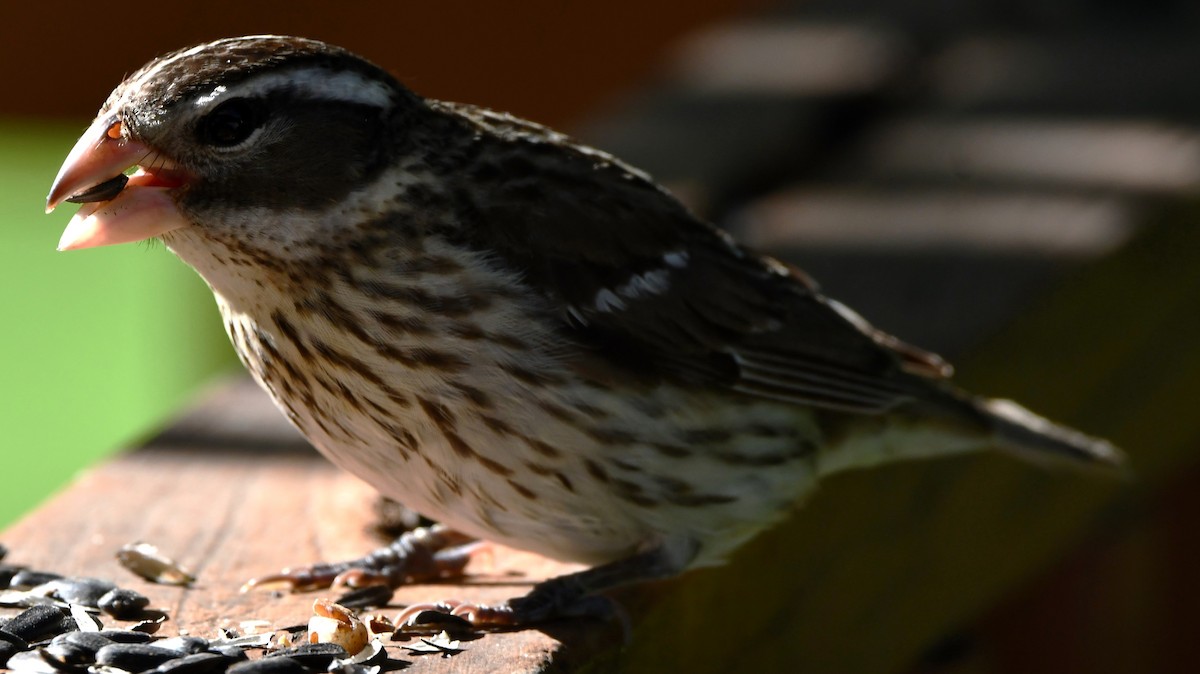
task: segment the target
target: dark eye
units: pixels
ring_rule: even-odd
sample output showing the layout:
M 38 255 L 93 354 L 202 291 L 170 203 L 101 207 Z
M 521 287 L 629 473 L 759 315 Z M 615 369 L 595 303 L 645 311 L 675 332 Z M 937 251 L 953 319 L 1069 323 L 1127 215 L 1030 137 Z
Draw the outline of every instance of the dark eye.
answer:
M 246 140 L 266 120 L 261 102 L 245 99 L 233 99 L 220 104 L 211 112 L 199 121 L 196 132 L 200 141 L 208 145 L 219 147 L 232 147 Z

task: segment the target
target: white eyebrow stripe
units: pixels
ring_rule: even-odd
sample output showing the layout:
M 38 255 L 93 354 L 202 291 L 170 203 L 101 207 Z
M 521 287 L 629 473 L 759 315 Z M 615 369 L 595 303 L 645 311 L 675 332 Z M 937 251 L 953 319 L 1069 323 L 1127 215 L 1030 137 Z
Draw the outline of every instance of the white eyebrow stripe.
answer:
M 218 98 L 223 95 L 227 88 L 223 85 L 221 85 L 216 87 L 209 93 L 199 97 L 196 102 L 196 107 L 202 107 L 207 105 Z
M 310 67 L 261 74 L 227 87 L 217 87 L 197 100 L 198 107 L 226 97 L 259 97 L 276 90 L 289 89 L 303 93 L 312 99 L 356 103 L 373 107 L 386 108 L 392 104 L 393 89 L 385 83 L 354 71 L 336 71 L 326 68 Z

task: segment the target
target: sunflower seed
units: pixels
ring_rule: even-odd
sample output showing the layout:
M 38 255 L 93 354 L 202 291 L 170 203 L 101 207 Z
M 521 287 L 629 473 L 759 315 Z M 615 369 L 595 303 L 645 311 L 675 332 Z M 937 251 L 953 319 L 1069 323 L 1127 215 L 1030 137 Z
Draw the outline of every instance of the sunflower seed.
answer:
M 130 178 L 122 173 L 112 178 L 82 192 L 67 197 L 65 201 L 73 203 L 85 203 L 111 200 L 117 196 L 124 188 Z
M 297 661 L 309 669 L 326 670 L 332 662 L 350 657 L 342 646 L 331 643 L 306 643 L 265 655 L 264 658 L 286 657 Z
M 99 649 L 96 654 L 96 664 L 101 665 L 106 665 L 118 668 L 130 672 L 141 672 L 155 668 L 162 664 L 180 657 L 180 653 L 148 644 L 111 644 Z
M 298 661 L 288 657 L 276 657 L 242 662 L 234 665 L 227 670 L 227 674 L 305 674 L 308 670 Z
M 209 640 L 202 637 L 192 636 L 175 636 L 157 641 L 154 645 L 158 647 L 175 651 L 181 655 L 189 655 L 206 652 L 210 649 L 210 644 Z
M 89 614 L 85 608 L 78 604 L 69 604 L 70 615 L 78 630 L 84 632 L 97 632 L 101 630 L 103 626 L 96 618 Z
M 140 615 L 149 604 L 149 598 L 133 590 L 122 588 L 113 588 L 98 599 L 97 606 L 106 613 L 117 619 L 130 620 Z
M 22 651 L 30 646 L 27 641 L 19 636 L 12 633 L 4 628 L 0 628 L 0 642 L 6 642 L 14 644 Z
M 62 575 L 54 573 L 38 571 L 27 569 L 21 569 L 11 578 L 9 586 L 15 588 L 31 588 L 43 585 L 56 580 L 63 579 Z
M 56 639 L 40 650 L 42 657 L 57 668 L 66 669 L 84 668 L 95 663 L 96 653 L 98 649 L 94 649 L 86 645 L 64 641 Z
M 171 660 L 160 665 L 153 671 L 157 674 L 213 674 L 223 671 L 232 663 L 237 661 L 233 658 L 222 654 L 210 652 L 200 652 Z
M 147 643 L 153 639 L 150 633 L 128 629 L 105 629 L 95 633 L 116 643 Z
M 155 546 L 142 542 L 136 542 L 122 547 L 116 554 L 118 561 L 128 570 L 151 582 L 168 585 L 189 585 L 195 581 L 195 577 L 176 562 L 162 554 Z
M 11 658 L 24 650 L 23 648 L 16 643 L 9 641 L 0 641 L 0 667 L 4 667 Z
M 229 658 L 230 662 L 247 661 L 248 657 L 243 649 L 235 645 L 219 644 L 211 647 L 210 652 L 219 654 Z
M 70 632 L 54 638 L 51 643 L 68 643 L 83 648 L 89 649 L 93 654 L 101 648 L 116 642 L 112 639 L 105 636 L 100 632 Z
M 24 567 L 4 564 L 0 564 L 0 589 L 7 589 L 11 587 L 11 582 L 14 576 L 19 572 L 25 570 Z
M 3 666 L 13 671 L 22 674 L 58 674 L 58 670 L 49 662 L 45 660 L 39 651 L 24 651 L 12 655 Z
M 67 603 L 79 604 L 90 607 L 97 607 L 99 599 L 105 594 L 117 588 L 115 583 L 97 578 L 85 577 L 75 577 L 73 578 L 57 578 L 34 588 L 32 592 L 38 592 L 55 597 Z
M 330 669 L 337 667 L 343 668 L 366 665 L 381 659 L 386 659 L 386 652 L 381 638 L 375 638 L 363 649 L 358 653 L 348 658 L 340 660 L 331 665 Z
M 167 619 L 168 616 L 164 613 L 158 612 L 146 612 L 148 613 L 155 614 L 153 618 L 144 619 L 136 623 L 130 629 L 134 631 L 143 632 L 150 634 L 156 633 L 161 626 Z
M 52 606 L 38 605 L 29 608 L 13 617 L 4 627 L 5 630 L 27 641 L 36 641 L 56 635 L 69 630 L 74 626 L 74 622 L 69 620 L 60 609 Z

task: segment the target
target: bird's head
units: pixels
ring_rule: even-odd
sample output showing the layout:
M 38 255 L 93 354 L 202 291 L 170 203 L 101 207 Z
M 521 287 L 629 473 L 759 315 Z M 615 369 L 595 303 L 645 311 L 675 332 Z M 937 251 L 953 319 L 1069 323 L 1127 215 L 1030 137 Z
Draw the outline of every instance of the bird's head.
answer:
M 58 248 L 65 250 L 143 240 L 187 227 L 216 238 L 302 236 L 304 232 L 275 232 L 266 224 L 281 213 L 319 213 L 347 201 L 346 196 L 372 181 L 394 154 L 402 121 L 422 101 L 378 67 L 342 49 L 313 40 L 276 36 L 251 36 L 216 41 L 159 57 L 128 77 L 115 89 L 64 162 L 46 200 L 48 212 L 66 200 L 84 204 L 64 232 Z M 319 223 L 321 218 L 291 218 L 292 223 Z

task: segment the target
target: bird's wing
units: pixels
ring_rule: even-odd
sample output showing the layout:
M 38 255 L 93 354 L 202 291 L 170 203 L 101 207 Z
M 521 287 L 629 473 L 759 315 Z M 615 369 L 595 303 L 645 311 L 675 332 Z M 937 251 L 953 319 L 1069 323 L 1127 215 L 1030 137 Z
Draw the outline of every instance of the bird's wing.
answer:
M 492 178 L 455 198 L 465 209 L 473 238 L 514 268 L 547 297 L 575 338 L 618 362 L 692 384 L 725 386 L 755 396 L 856 412 L 879 412 L 938 389 L 930 382 L 948 376 L 949 368 L 939 357 L 917 350 L 874 328 L 848 309 L 822 296 L 802 273 L 777 261 L 750 252 L 734 243 L 725 233 L 698 219 L 644 174 L 597 150 L 574 144 L 559 134 L 505 115 L 463 106 L 445 108 L 471 121 L 483 146 L 475 156 L 478 175 Z

